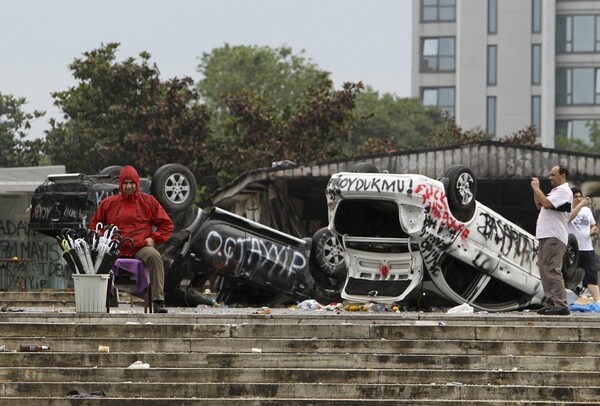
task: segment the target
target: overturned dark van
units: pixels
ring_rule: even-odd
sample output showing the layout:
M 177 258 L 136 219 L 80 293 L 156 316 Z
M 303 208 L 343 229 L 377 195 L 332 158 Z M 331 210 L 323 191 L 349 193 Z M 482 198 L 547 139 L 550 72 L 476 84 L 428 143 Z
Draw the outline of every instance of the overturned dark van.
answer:
M 317 243 L 313 245 L 313 238 L 298 238 L 218 208 L 203 210 L 195 205 L 196 183 L 194 176 L 186 167 L 176 164 L 168 164 L 158 169 L 150 179 L 140 179 L 141 192 L 152 193 L 168 212 L 176 227 L 170 240 L 157 247 L 163 256 L 165 264 L 165 293 L 167 303 L 192 306 L 211 302 L 203 296 L 203 288 L 208 280 L 212 279 L 216 285 L 217 301 L 228 303 L 241 301 L 248 304 L 282 302 L 316 298 L 326 301 L 338 299 L 338 292 L 328 286 L 322 287 L 315 281 L 327 280 L 327 271 L 343 267 L 343 256 L 330 254 L 337 247 L 336 240 L 325 228 L 315 235 Z M 31 202 L 30 229 L 52 236 L 58 236 L 63 229 L 85 227 L 97 207 L 105 197 L 118 193 L 117 181 L 121 166 L 104 168 L 98 175 L 71 174 L 51 175 L 35 191 Z

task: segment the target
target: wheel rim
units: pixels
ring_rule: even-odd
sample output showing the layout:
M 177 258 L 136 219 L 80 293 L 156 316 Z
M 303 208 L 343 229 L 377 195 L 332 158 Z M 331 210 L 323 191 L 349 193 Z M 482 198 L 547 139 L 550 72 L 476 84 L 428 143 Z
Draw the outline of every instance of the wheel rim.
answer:
M 323 248 L 323 255 L 328 264 L 335 268 L 343 264 L 345 259 L 345 253 L 342 246 L 338 241 L 336 237 L 330 236 L 325 242 Z
M 165 192 L 167 199 L 171 202 L 175 204 L 180 204 L 186 201 L 190 194 L 191 193 L 190 184 L 186 176 L 179 173 L 174 173 L 168 177 L 165 183 Z
M 457 181 L 456 187 L 461 200 L 461 203 L 465 206 L 469 204 L 473 201 L 474 197 L 473 193 L 471 189 L 471 185 L 475 182 L 471 175 L 467 173 L 462 173 L 459 177 Z

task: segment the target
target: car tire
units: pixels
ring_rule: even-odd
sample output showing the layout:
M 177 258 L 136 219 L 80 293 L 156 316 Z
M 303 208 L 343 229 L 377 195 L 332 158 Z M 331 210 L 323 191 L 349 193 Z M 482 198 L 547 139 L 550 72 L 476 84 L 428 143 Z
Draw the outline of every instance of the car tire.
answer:
M 472 218 L 475 211 L 476 201 L 477 184 L 473 173 L 467 166 L 457 165 L 449 168 L 444 172 L 442 181 L 446 188 L 446 193 L 449 206 L 451 212 L 454 217 L 463 222 L 468 221 Z
M 351 172 L 360 173 L 379 173 L 379 170 L 372 164 L 365 162 L 358 162 L 353 165 L 351 169 Z
M 577 240 L 574 234 L 569 234 L 567 246 L 563 259 L 562 271 L 565 287 L 575 292 L 581 286 L 583 279 L 584 273 L 583 269 L 578 267 L 579 259 L 579 249 Z
M 159 168 L 155 173 L 152 179 L 151 192 L 167 212 L 171 213 L 175 213 L 183 211 L 193 204 L 197 190 L 197 185 L 195 177 L 189 169 L 182 165 L 178 164 L 167 164 Z
M 327 228 L 321 228 L 313 235 L 313 239 L 310 257 L 310 270 L 314 280 L 312 296 L 320 303 L 329 303 L 341 301 L 341 293 L 347 274 L 343 249 L 343 246 Z
M 328 278 L 338 278 L 341 276 L 345 276 L 346 272 L 345 257 L 343 245 L 335 235 L 326 227 L 319 229 L 313 236 L 312 241 L 311 255 L 312 259 L 317 266 L 319 270 L 323 272 Z
M 114 184 L 118 184 L 119 182 L 119 176 L 123 166 L 116 165 L 114 166 L 110 166 L 106 167 L 99 172 L 98 175 L 104 175 L 104 176 L 108 175 L 108 183 Z

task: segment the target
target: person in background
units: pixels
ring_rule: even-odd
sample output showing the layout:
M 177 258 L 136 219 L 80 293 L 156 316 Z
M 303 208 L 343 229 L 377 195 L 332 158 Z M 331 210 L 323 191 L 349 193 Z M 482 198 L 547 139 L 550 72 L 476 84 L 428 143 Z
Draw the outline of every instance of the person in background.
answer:
M 140 182 L 138 172 L 131 166 L 127 165 L 122 168 L 119 177 L 119 194 L 105 198 L 95 212 L 89 224 L 90 230 L 95 230 L 98 223 L 107 226 L 112 224 L 117 226 L 122 236 L 132 238 L 134 245 L 124 244 L 119 256 L 139 259 L 143 261 L 149 271 L 152 290 L 153 309 L 155 313 L 168 313 L 164 301 L 164 265 L 162 257 L 154 246 L 165 242 L 171 236 L 174 226 L 166 211 L 152 195 L 140 192 L 139 188 Z
M 568 229 L 571 234 L 575 235 L 579 248 L 579 266 L 585 270 L 583 281 L 584 286 L 586 286 L 593 298 L 594 302 L 600 304 L 600 290 L 598 286 L 598 277 L 596 267 L 596 259 L 593 247 L 592 237 L 598 234 L 598 229 L 591 210 L 588 206 L 592 203 L 589 197 L 584 198 L 581 189 L 572 187 L 574 208 L 570 215 Z
M 538 255 L 538 263 L 542 285 L 545 295 L 544 307 L 538 310 L 538 314 L 549 315 L 569 315 L 570 311 L 567 302 L 565 285 L 562 273 L 562 264 L 568 241 L 568 232 L 567 228 L 573 200 L 573 194 L 568 185 L 568 170 L 561 166 L 554 166 L 551 170 L 549 177 L 553 190 L 546 196 L 540 188 L 539 178 L 533 177 L 531 181 L 535 206 L 539 211 L 536 227 L 536 238 L 539 242 Z

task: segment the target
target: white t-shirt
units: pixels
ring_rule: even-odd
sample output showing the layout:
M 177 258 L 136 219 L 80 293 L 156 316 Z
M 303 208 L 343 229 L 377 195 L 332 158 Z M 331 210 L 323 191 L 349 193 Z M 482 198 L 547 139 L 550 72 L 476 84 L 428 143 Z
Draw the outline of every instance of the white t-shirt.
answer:
M 542 207 L 538 216 L 536 228 L 536 238 L 540 239 L 553 237 L 558 239 L 566 245 L 568 242 L 568 232 L 567 225 L 573 199 L 573 194 L 567 182 L 566 182 L 554 188 L 547 197 L 553 205 L 554 209 L 547 209 Z
M 580 210 L 577 216 L 569 223 L 568 227 L 569 233 L 574 234 L 577 239 L 580 251 L 593 251 L 592 238 L 591 240 L 590 231 L 591 225 L 597 224 L 589 207 L 584 206 Z

